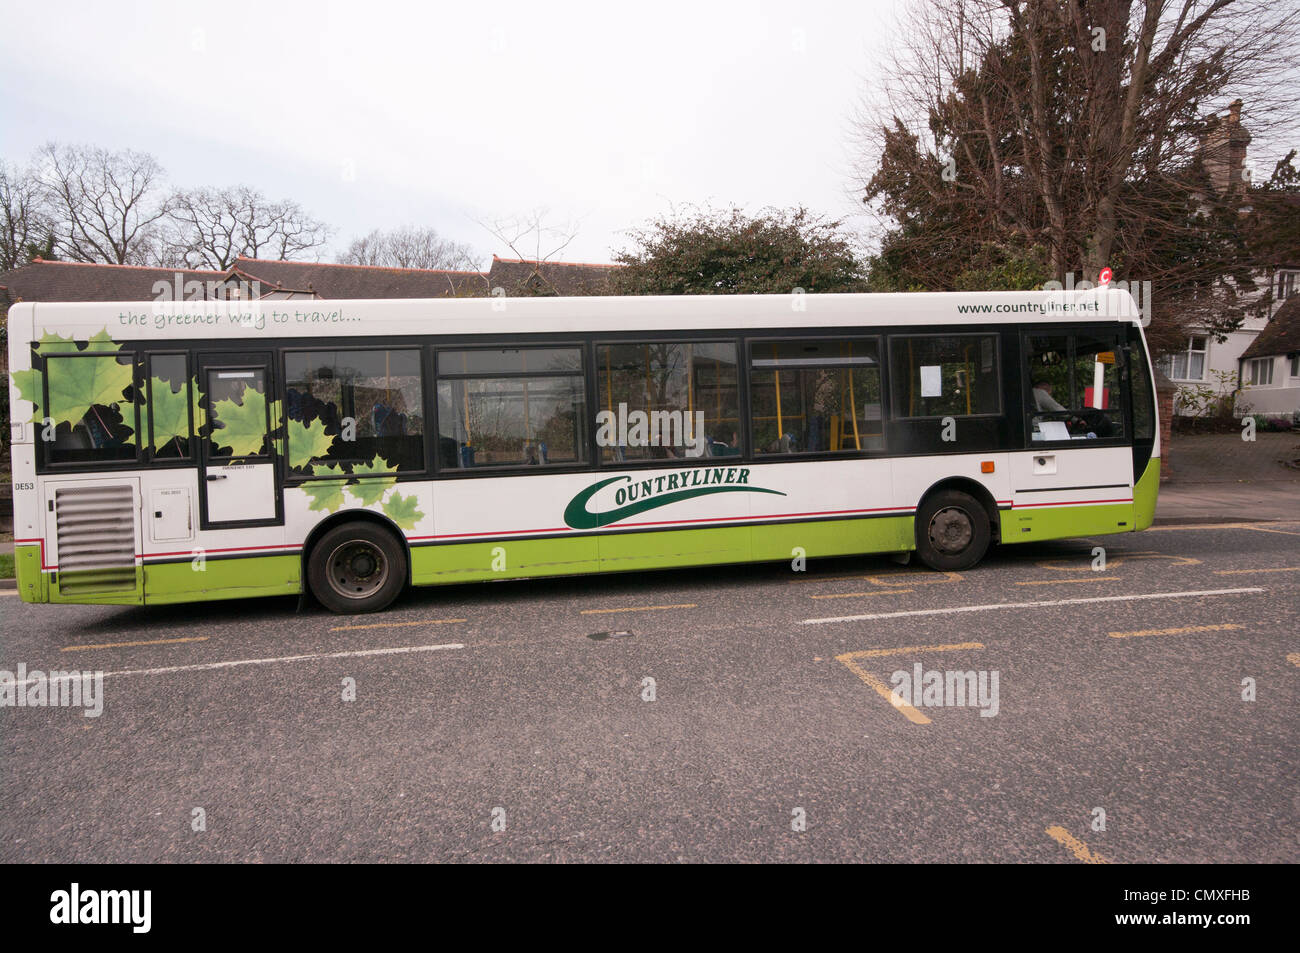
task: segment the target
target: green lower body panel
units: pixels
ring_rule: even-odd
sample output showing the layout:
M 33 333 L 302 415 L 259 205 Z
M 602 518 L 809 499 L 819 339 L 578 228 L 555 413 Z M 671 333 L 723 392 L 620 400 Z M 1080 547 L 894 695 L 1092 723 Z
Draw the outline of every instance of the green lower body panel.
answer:
M 1002 542 L 1015 543 L 1074 537 L 1132 532 L 1135 528 L 1135 505 L 1130 503 L 1072 506 L 1013 509 L 1002 513 Z
M 599 571 L 597 539 L 591 536 L 479 542 L 416 547 L 411 550 L 411 579 L 417 585 L 589 573 Z
M 794 551 L 799 548 L 809 558 L 858 554 L 911 551 L 915 548 L 913 517 L 909 515 L 871 519 L 841 520 L 751 527 L 753 559 L 757 561 L 791 560 L 799 554 Z
M 1136 530 L 1145 529 L 1152 525 L 1156 508 L 1160 477 L 1161 463 L 1160 458 L 1152 457 L 1148 462 L 1144 472 L 1136 484 L 1134 493 Z
M 277 595 L 296 594 L 302 591 L 301 556 L 294 554 L 203 561 L 200 569 L 190 561 L 145 565 L 145 603 L 157 604 Z
M 49 601 L 48 592 L 48 578 L 42 570 L 40 545 L 20 545 L 15 547 L 15 573 L 18 592 L 23 602 L 44 603 Z

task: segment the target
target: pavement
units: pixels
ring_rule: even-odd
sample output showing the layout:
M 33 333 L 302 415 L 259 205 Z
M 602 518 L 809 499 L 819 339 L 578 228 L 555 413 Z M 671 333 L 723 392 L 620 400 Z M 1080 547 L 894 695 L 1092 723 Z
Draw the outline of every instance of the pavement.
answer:
M 419 588 L 382 615 L 340 618 L 280 598 L 158 607 L 32 606 L 0 593 L 0 670 L 104 672 L 98 718 L 71 707 L 0 707 L 0 861 L 711 861 L 1300 862 L 1300 633 L 1300 519 L 1288 521 L 1154 527 L 1142 533 L 1001 547 L 970 573 L 933 573 L 877 557 L 811 561 L 802 573 L 790 565 L 743 566 Z M 988 694 L 892 702 L 889 688 L 917 668 L 984 679 Z
M 1254 441 L 1244 441 L 1239 434 L 1173 435 L 1172 478 L 1161 483 L 1156 510 L 1157 525 L 1193 521 L 1260 520 L 1300 517 L 1300 468 L 1286 465 L 1286 461 L 1300 461 L 1300 433 L 1270 433 L 1258 432 Z

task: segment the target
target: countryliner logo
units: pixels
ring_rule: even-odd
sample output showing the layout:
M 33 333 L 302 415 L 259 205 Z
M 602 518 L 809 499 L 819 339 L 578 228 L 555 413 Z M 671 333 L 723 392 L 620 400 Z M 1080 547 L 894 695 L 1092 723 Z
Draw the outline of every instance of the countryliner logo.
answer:
M 635 480 L 630 476 L 615 477 L 598 482 L 579 492 L 566 507 L 563 518 L 568 526 L 575 529 L 590 529 L 612 524 L 634 515 L 696 497 L 724 492 L 745 492 L 787 495 L 781 491 L 750 485 L 750 468 L 716 468 L 700 467 L 682 472 Z M 588 507 L 589 501 L 598 493 L 611 485 L 625 483 L 614 492 L 615 509 L 593 513 Z

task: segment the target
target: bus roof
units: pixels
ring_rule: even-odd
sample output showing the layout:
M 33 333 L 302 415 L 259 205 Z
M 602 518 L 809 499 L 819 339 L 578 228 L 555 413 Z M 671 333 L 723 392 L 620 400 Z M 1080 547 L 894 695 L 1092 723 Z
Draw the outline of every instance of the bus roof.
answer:
M 1096 321 L 1140 322 L 1141 310 L 1127 290 L 1100 288 L 1081 291 L 1041 291 L 954 293 L 727 295 L 582 297 L 484 297 L 449 299 L 381 299 L 361 300 L 263 299 L 255 301 L 164 301 L 150 302 L 30 303 L 13 305 L 9 315 L 11 341 L 34 340 L 48 333 L 81 340 L 106 330 L 113 340 L 188 340 L 373 336 L 577 333 L 627 331 L 777 330 L 814 327 L 937 326 Z

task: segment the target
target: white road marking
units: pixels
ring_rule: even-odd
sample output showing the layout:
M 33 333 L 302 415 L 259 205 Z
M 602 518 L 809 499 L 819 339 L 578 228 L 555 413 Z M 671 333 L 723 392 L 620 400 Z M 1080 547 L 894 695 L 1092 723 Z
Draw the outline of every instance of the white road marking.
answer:
M 159 675 L 190 671 L 217 670 L 252 665 L 262 665 L 311 660 L 319 660 L 417 653 L 434 651 L 464 649 L 465 645 L 461 643 L 439 644 L 324 653 L 277 657 L 233 660 L 145 669 L 123 670 L 104 672 L 103 677 L 137 675 Z M 30 678 L 13 684 L 19 687 L 24 687 L 38 680 Z M 68 681 L 66 676 L 55 681 Z M 79 680 L 81 675 L 73 676 Z
M 1262 587 L 1242 588 L 1093 597 L 982 605 L 888 612 L 836 617 L 815 618 L 802 620 L 799 624 L 808 625 L 907 617 L 951 614 L 1011 609 L 1032 608 L 1097 603 L 1214 596 L 1266 592 Z

